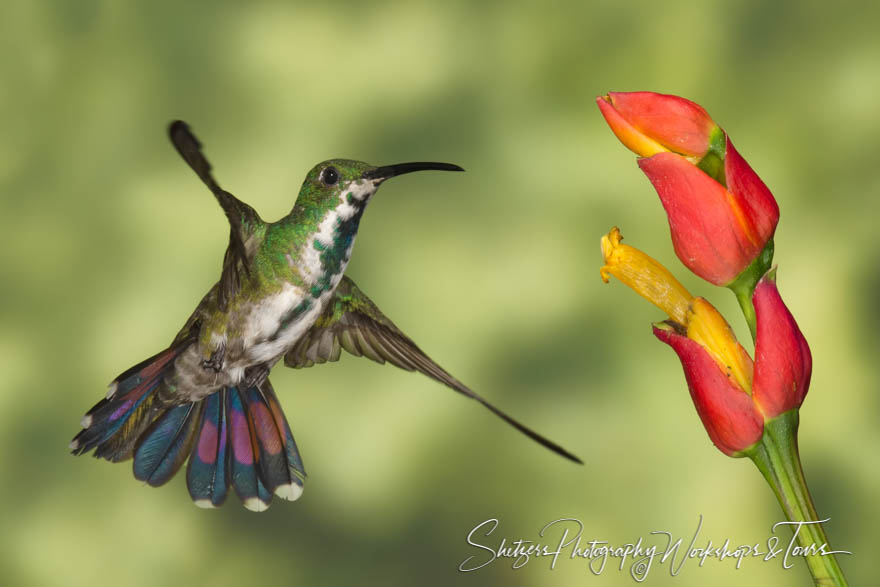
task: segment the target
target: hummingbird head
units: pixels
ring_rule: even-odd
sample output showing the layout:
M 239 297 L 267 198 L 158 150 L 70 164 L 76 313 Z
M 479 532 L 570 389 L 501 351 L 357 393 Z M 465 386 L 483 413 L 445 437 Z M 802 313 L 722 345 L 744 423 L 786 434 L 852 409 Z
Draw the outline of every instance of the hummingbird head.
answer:
M 455 164 L 428 162 L 414 162 L 383 166 L 375 166 L 359 161 L 340 159 L 333 159 L 318 164 L 309 172 L 303 185 L 298 202 L 306 203 L 305 201 L 322 208 L 334 208 L 339 204 L 347 204 L 362 209 L 384 181 L 395 176 L 422 170 L 465 171 Z

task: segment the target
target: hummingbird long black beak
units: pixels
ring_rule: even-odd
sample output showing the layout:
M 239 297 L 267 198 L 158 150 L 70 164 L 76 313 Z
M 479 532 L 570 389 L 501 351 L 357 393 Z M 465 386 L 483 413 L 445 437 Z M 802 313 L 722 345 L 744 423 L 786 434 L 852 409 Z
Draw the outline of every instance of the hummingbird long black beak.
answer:
M 457 165 L 447 163 L 429 162 L 411 162 L 378 167 L 364 172 L 362 178 L 369 180 L 378 180 L 383 181 L 392 177 L 417 171 L 428 170 L 456 171 L 460 172 L 465 170 Z

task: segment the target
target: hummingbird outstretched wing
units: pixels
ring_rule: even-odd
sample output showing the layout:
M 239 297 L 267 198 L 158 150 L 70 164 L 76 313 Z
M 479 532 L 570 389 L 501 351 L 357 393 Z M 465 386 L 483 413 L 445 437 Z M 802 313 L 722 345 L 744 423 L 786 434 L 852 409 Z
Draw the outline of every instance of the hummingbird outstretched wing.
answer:
M 179 119 L 170 124 L 168 131 L 171 141 L 180 155 L 211 191 L 224 211 L 230 225 L 230 238 L 223 264 L 223 270 L 219 285 L 219 301 L 221 309 L 225 309 L 230 298 L 238 291 L 243 275 L 249 274 L 249 265 L 245 244 L 248 237 L 256 226 L 262 222 L 255 210 L 251 207 L 220 187 L 210 172 L 212 167 L 201 151 L 201 145 L 186 123 Z
M 284 362 L 286 366 L 297 368 L 309 367 L 315 364 L 338 360 L 343 349 L 356 356 L 364 356 L 381 364 L 386 362 L 408 371 L 417 371 L 478 402 L 518 430 L 545 447 L 570 460 L 582 464 L 581 460 L 558 445 L 515 420 L 480 396 L 452 376 L 426 355 L 415 343 L 393 324 L 361 290 L 347 277 L 343 277 L 325 311 L 314 324 L 285 355 Z

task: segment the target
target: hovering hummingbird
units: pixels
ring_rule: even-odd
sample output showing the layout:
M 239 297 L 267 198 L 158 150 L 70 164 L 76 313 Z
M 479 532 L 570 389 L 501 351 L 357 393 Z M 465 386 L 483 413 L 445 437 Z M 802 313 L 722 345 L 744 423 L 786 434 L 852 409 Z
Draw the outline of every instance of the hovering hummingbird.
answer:
M 263 222 L 254 209 L 217 185 L 199 143 L 185 122 L 175 121 L 168 127 L 171 140 L 178 152 L 215 196 L 230 222 L 230 236 L 219 281 L 208 291 L 168 348 L 128 369 L 111 382 L 108 394 L 83 416 L 82 429 L 69 444 L 73 455 L 94 451 L 94 456 L 117 462 L 133 457 L 134 477 L 156 487 L 169 481 L 188 457 L 187 486 L 195 505 L 212 508 L 224 503 L 230 483 L 248 510 L 263 511 L 274 495 L 293 501 L 301 495 L 306 474 L 290 427 L 267 376 L 273 365 L 283 358 L 286 365 L 297 369 L 340 359 L 341 350 L 410 371 L 418 371 L 475 400 L 538 443 L 577 463 L 580 459 L 505 414 L 442 369 L 401 332 L 345 274 L 362 213 L 380 185 L 389 178 L 420 170 L 464 171 L 458 166 L 445 163 L 417 162 L 375 167 L 359 161 L 336 159 L 320 163 L 308 173 L 291 213 L 274 223 Z

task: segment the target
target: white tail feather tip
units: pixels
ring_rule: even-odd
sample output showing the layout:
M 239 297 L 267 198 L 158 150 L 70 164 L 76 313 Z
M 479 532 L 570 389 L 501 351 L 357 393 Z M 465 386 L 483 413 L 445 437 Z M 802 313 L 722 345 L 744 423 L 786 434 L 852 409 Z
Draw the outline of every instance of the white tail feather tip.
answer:
M 298 499 L 303 494 L 303 486 L 292 482 L 291 483 L 278 486 L 273 493 L 285 500 L 294 501 Z
M 255 497 L 247 498 L 243 503 L 244 507 L 252 511 L 259 512 L 266 511 L 270 505 Z

